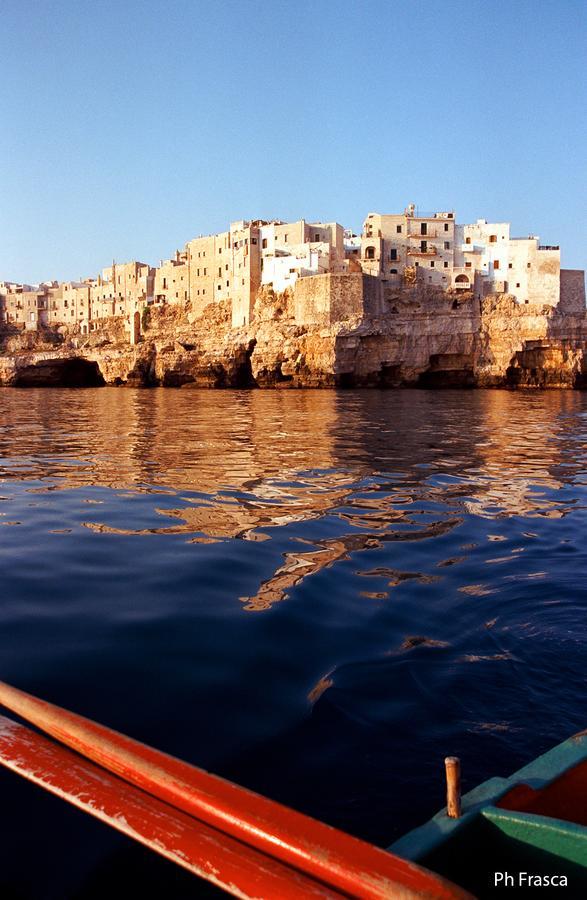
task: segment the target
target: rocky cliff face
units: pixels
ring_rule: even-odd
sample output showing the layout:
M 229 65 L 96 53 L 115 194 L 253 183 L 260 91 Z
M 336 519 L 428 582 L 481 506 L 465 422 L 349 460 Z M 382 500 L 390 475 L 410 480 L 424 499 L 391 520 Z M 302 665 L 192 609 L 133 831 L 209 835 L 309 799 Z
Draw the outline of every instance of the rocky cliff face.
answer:
M 584 387 L 587 382 L 587 320 L 584 312 L 569 312 L 530 305 L 520 306 L 509 295 L 492 295 L 480 303 L 472 294 L 451 295 L 420 288 L 399 290 L 380 318 L 355 318 L 322 327 L 296 325 L 293 297 L 265 292 L 258 297 L 253 324 L 232 330 L 229 303 L 211 305 L 196 319 L 188 306 L 151 307 L 143 316 L 140 342 L 131 346 L 129 326 L 123 319 L 111 320 L 105 328 L 84 336 L 74 330 L 0 335 L 0 385 L 60 384 L 223 387 L 446 386 L 483 386 Z

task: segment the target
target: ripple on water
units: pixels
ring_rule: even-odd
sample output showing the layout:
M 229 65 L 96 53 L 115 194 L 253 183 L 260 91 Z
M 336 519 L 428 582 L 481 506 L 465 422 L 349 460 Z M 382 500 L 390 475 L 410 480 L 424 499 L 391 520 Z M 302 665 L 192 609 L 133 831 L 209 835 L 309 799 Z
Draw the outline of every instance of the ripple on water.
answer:
M 383 842 L 427 817 L 442 805 L 441 763 L 447 753 L 463 756 L 467 785 L 509 771 L 583 726 L 585 611 L 585 490 L 587 400 L 578 393 L 442 392 L 222 392 L 103 390 L 0 391 L 1 560 L 3 577 L 0 634 L 3 677 L 368 838 Z

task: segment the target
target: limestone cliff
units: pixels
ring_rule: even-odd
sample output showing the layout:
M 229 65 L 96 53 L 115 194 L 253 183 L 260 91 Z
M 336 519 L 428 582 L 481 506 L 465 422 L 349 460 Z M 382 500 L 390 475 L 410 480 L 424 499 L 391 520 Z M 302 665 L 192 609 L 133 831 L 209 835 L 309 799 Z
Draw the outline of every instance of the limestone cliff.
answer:
M 99 384 L 149 386 L 245 387 L 424 386 L 485 386 L 584 387 L 587 381 L 587 320 L 583 308 L 566 309 L 517 304 L 509 295 L 492 295 L 479 302 L 471 293 L 450 294 L 419 287 L 404 287 L 386 296 L 384 308 L 371 315 L 358 315 L 350 307 L 344 321 L 300 325 L 294 296 L 263 291 L 257 299 L 253 323 L 233 330 L 229 302 L 209 305 L 197 319 L 188 304 L 150 307 L 143 313 L 138 343 L 130 344 L 130 326 L 123 318 L 109 320 L 104 327 L 84 336 L 75 329 L 60 328 L 59 332 L 6 332 L 0 336 L 0 385 L 68 384 Z

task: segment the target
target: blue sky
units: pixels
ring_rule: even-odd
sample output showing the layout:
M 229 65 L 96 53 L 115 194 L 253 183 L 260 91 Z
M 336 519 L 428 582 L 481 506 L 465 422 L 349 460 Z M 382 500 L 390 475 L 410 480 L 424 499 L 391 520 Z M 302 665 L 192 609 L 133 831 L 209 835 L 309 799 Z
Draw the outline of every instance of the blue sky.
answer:
M 357 230 L 368 211 L 397 212 L 412 200 L 423 209 L 455 208 L 458 221 L 511 220 L 514 235 L 539 234 L 544 243 L 561 243 L 564 266 L 585 267 L 587 195 L 587 4 L 582 0 L 296 0 L 218 0 L 207 2 L 3 0 L 0 99 L 0 278 L 29 281 L 90 275 L 113 259 L 158 262 L 195 235 L 224 229 L 229 221 L 241 218 L 333 219 Z

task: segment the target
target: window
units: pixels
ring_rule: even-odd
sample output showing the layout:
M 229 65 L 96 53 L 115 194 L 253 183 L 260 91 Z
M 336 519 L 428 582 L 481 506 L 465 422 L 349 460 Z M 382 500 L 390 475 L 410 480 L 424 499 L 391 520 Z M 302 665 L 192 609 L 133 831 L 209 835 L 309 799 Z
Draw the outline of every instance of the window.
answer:
M 262 249 L 267 249 L 268 243 L 268 241 L 265 237 L 262 241 Z
M 221 277 L 222 273 L 222 269 L 220 266 L 218 269 L 218 276 Z
M 508 266 L 509 269 L 512 269 L 513 268 L 513 264 L 511 263 L 509 263 Z
M 420 233 L 423 235 L 426 235 L 427 233 L 427 223 L 423 222 L 422 224 L 421 222 L 421 229 Z
M 220 254 L 222 253 L 222 249 L 223 248 L 219 247 L 218 252 Z
M 531 266 L 531 265 L 528 261 L 527 266 L 528 270 Z
M 228 271 L 228 264 L 225 265 L 225 270 Z
M 217 290 L 221 290 L 221 283 L 218 283 L 217 286 Z
M 500 267 L 500 265 L 499 260 L 494 260 L 493 264 L 494 270 L 498 270 Z
M 516 283 L 516 288 L 520 288 L 520 283 Z
M 164 290 L 167 289 L 167 280 L 164 276 L 163 281 L 163 288 Z
M 284 237 L 284 241 L 287 242 L 288 240 L 288 234 L 285 234 Z
M 320 236 L 317 232 L 314 236 L 314 240 L 315 242 L 319 242 L 320 240 Z
M 251 241 L 252 244 L 256 245 L 257 243 L 257 238 L 252 238 Z
M 450 248 L 450 242 L 446 241 L 444 243 L 444 248 L 445 250 L 449 250 Z
M 419 267 L 419 262 L 417 261 L 415 261 L 414 265 L 415 267 Z
M 449 231 L 449 227 L 448 223 L 445 223 L 444 226 L 444 231 L 447 232 Z
M 229 282 L 227 279 L 226 284 L 227 289 L 229 286 Z
M 472 263 L 470 262 L 466 262 L 465 265 L 465 267 L 470 268 L 472 267 Z
M 200 270 L 198 267 L 197 271 L 197 275 L 199 278 L 200 274 Z
M 390 269 L 390 274 L 398 274 L 398 271 L 399 270 L 391 268 L 393 269 Z
M 204 276 L 208 275 L 207 274 L 207 269 L 205 268 L 204 267 L 203 272 Z
M 373 247 L 367 247 L 366 250 L 366 258 L 370 260 L 376 259 L 375 258 L 375 248 Z
M 396 228 L 396 233 L 401 234 L 402 232 L 402 225 L 397 225 Z
M 435 267 L 435 261 L 430 261 L 430 267 Z
M 390 260 L 397 260 L 398 256 L 397 255 L 397 249 L 393 248 L 390 251 Z
M 497 235 L 490 235 L 489 240 L 490 243 L 494 243 L 497 242 Z
M 427 250 L 427 242 L 426 240 L 422 240 L 420 243 L 420 248 L 421 252 L 426 252 Z
M 471 237 L 466 237 L 465 242 L 467 244 L 471 244 Z
M 448 268 L 449 265 L 448 261 L 444 261 L 444 268 Z

